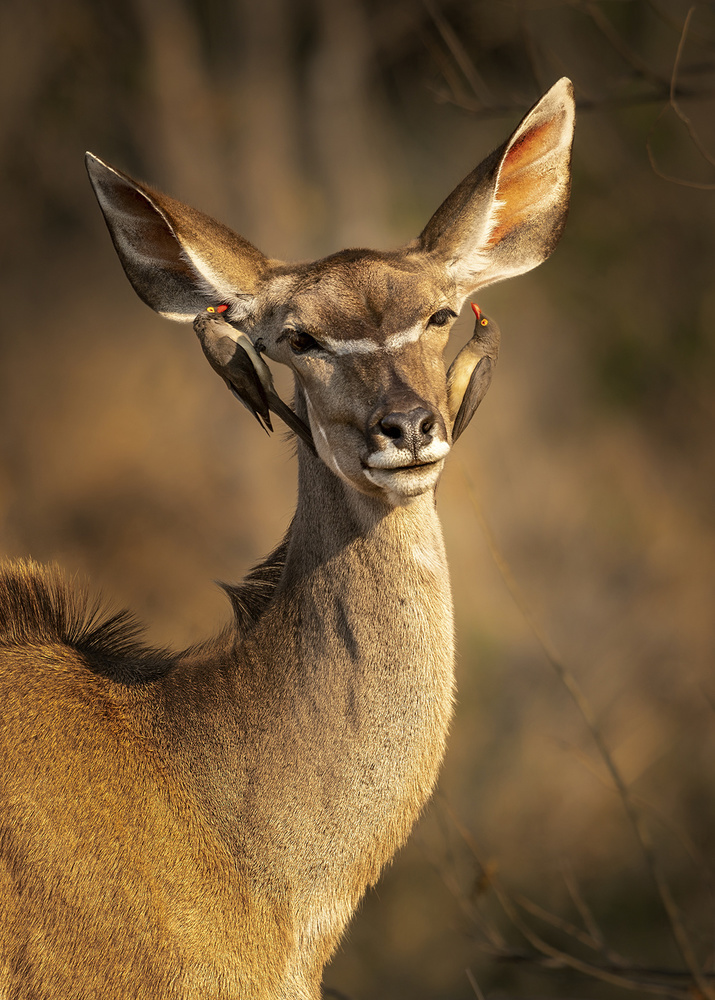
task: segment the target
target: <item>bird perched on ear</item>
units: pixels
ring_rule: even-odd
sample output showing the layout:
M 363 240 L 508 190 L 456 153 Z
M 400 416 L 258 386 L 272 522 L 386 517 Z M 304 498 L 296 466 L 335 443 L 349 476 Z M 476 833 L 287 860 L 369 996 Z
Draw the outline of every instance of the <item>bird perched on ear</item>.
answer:
M 271 410 L 316 453 L 310 429 L 280 398 L 275 389 L 270 371 L 248 336 L 234 327 L 218 315 L 202 312 L 197 315 L 194 321 L 194 328 L 209 364 L 222 379 L 235 397 L 250 411 L 267 431 L 273 431 L 270 416 Z
M 460 436 L 470 421 L 490 385 L 493 371 L 498 359 L 500 340 L 500 332 L 496 323 L 485 316 L 476 304 L 471 303 L 476 319 L 475 329 L 472 337 L 455 358 L 447 372 L 447 390 L 450 415 L 453 420 L 452 437 L 453 443 Z

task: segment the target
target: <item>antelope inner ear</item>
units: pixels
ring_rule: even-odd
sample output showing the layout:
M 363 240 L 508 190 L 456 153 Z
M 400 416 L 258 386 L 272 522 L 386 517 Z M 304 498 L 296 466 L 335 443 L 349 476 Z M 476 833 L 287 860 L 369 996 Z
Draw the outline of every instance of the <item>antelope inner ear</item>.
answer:
M 564 77 L 529 111 L 507 142 L 488 157 L 456 188 L 435 213 L 419 237 L 418 247 L 449 269 L 464 297 L 482 286 L 528 271 L 544 261 L 555 248 L 565 224 L 570 190 L 570 165 L 575 113 L 571 82 Z
M 87 153 L 85 160 L 90 179 L 116 250 L 126 274 L 140 298 L 159 313 L 170 319 L 189 322 L 208 305 L 220 302 L 229 305 L 231 318 L 239 319 L 247 313 L 269 267 L 267 258 L 246 240 L 212 218 L 152 189 Z

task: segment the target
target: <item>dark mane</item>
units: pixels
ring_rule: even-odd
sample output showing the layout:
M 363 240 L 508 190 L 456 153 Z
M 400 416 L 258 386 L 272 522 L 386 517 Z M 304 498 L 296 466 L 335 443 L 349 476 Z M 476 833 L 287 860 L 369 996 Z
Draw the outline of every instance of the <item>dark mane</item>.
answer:
M 64 646 L 74 650 L 85 658 L 90 669 L 123 683 L 136 683 L 153 679 L 168 670 L 175 657 L 166 649 L 154 648 L 140 641 L 144 626 L 127 610 L 112 611 L 97 597 L 91 597 L 86 586 L 68 577 L 55 565 L 43 566 L 31 560 L 19 560 L 3 564 L 0 568 L 0 649 L 52 646 Z
M 0 564 L 0 649 L 63 646 L 74 650 L 85 659 L 90 669 L 120 683 L 138 683 L 150 681 L 167 672 L 178 657 L 167 648 L 155 648 L 141 641 L 144 625 L 128 609 L 115 610 L 105 604 L 100 597 L 92 596 L 85 584 L 69 577 L 56 565 L 43 566 L 31 560 L 19 560 Z M 232 605 L 234 621 L 221 635 L 186 652 L 190 654 L 206 646 L 221 645 L 229 638 L 240 639 L 250 632 L 271 600 L 285 564 L 287 541 L 284 541 L 267 559 L 252 569 L 243 582 L 237 585 L 221 584 Z
M 231 603 L 234 614 L 235 627 L 240 637 L 245 637 L 253 628 L 265 609 L 271 602 L 285 565 L 288 540 L 288 535 L 282 543 L 261 563 L 252 569 L 241 584 L 219 584 L 227 595 Z

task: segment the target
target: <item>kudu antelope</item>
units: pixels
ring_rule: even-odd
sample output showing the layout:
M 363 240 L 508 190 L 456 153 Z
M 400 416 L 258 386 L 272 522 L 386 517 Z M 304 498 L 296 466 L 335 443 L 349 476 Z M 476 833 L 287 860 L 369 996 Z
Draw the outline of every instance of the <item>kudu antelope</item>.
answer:
M 297 510 L 284 542 L 237 587 L 227 587 L 234 613 L 232 624 L 210 641 L 177 654 L 142 647 L 129 616 L 104 614 L 57 573 L 30 563 L 6 566 L 0 587 L 2 741 L 0 909 L 0 997 L 16 1000 L 319 998 L 322 971 L 362 895 L 403 841 L 432 791 L 443 754 L 453 697 L 453 634 L 450 586 L 434 496 L 459 410 L 462 431 L 487 386 L 497 343 L 487 321 L 446 373 L 443 357 L 451 322 L 467 296 L 482 286 L 530 270 L 548 256 L 561 234 L 567 209 L 573 106 L 570 83 L 562 79 L 530 111 L 510 138 L 455 189 L 412 243 L 392 253 L 349 249 L 313 263 L 287 264 L 268 258 L 228 228 L 88 156 L 89 174 L 125 271 L 141 298 L 165 317 L 195 322 L 209 360 L 235 392 L 263 419 L 279 409 L 264 358 L 288 366 L 294 374 L 299 483 Z

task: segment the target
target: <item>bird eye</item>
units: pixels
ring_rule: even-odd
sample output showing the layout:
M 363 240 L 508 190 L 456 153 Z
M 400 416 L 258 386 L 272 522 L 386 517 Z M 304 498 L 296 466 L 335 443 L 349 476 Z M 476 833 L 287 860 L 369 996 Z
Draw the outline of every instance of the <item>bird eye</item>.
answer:
M 451 318 L 455 317 L 456 313 L 452 310 L 448 308 L 443 308 L 434 313 L 429 319 L 428 324 L 434 326 L 441 327 L 447 324 Z
M 288 341 L 292 351 L 296 354 L 304 354 L 312 350 L 321 350 L 321 345 L 309 334 L 298 330 L 294 330 L 289 333 Z

